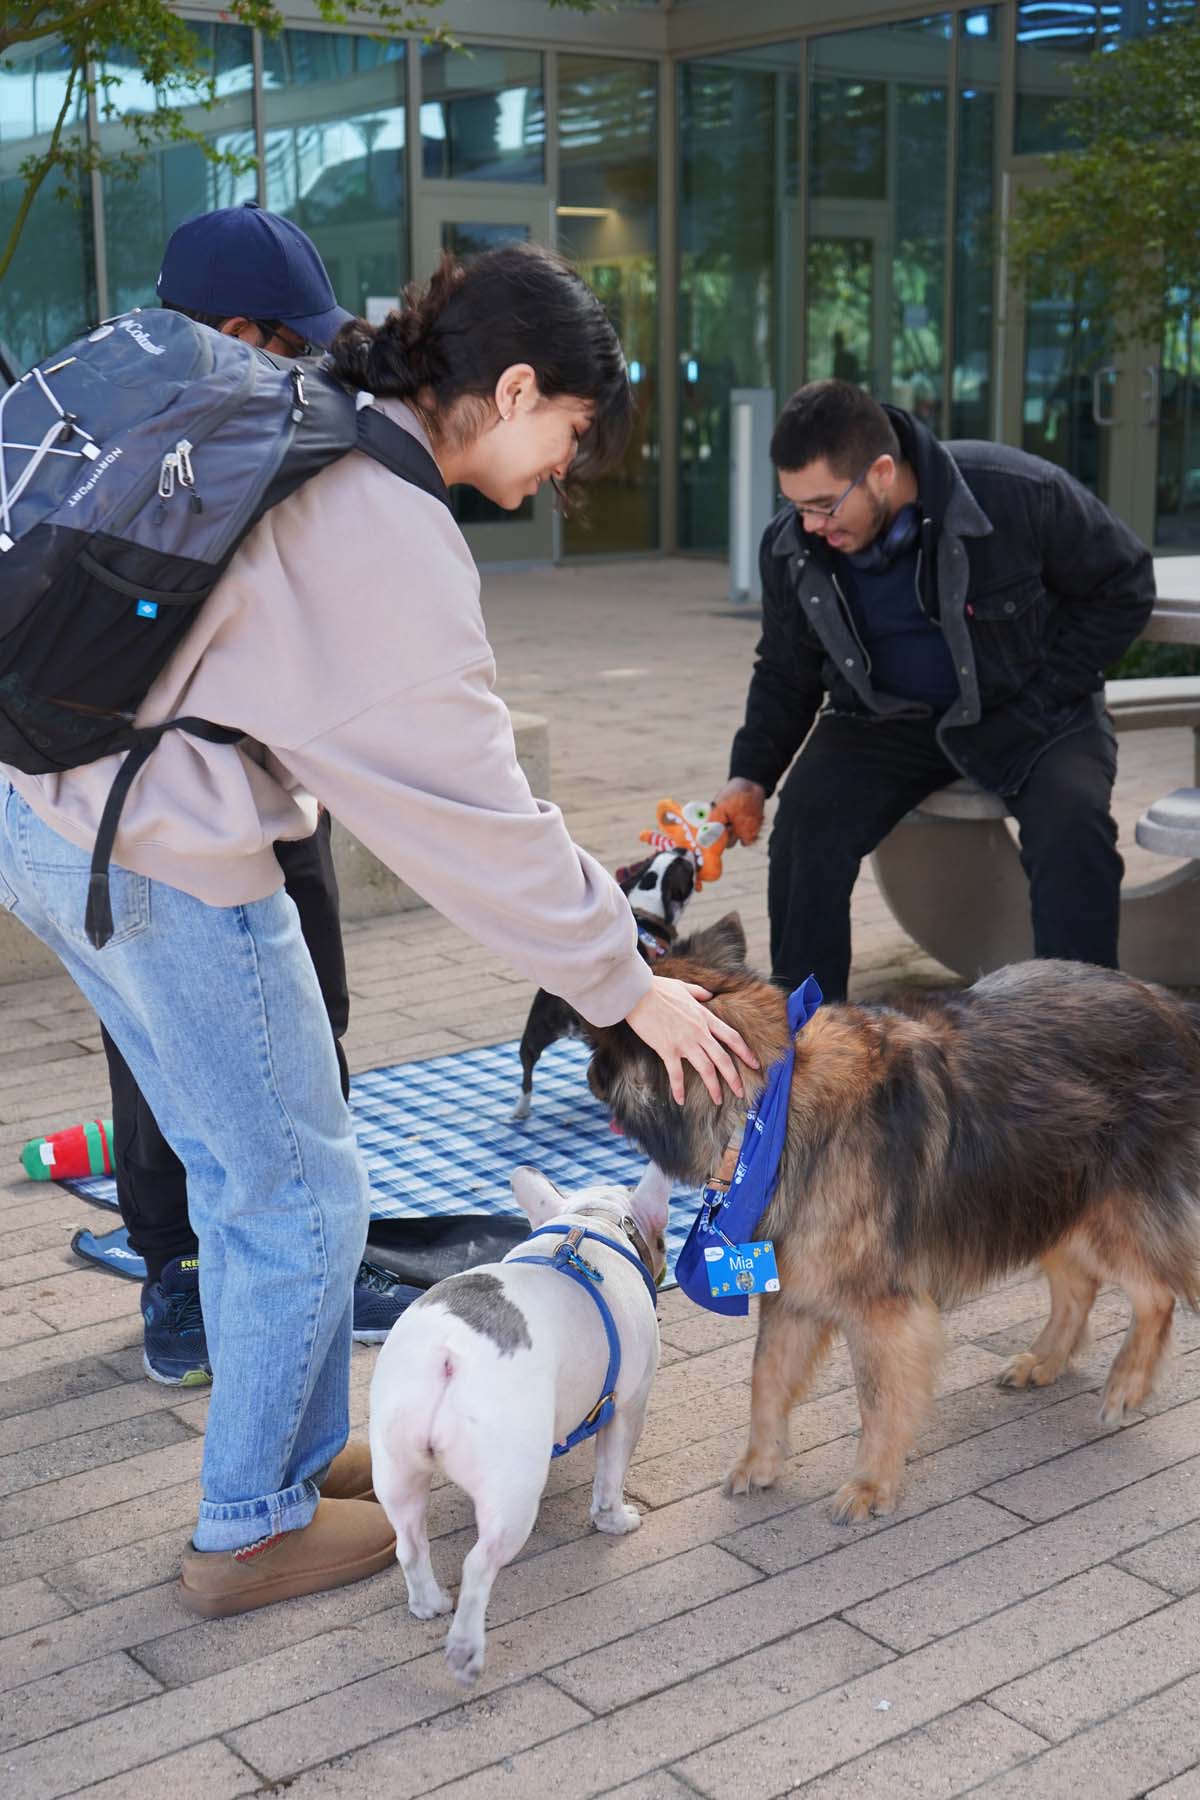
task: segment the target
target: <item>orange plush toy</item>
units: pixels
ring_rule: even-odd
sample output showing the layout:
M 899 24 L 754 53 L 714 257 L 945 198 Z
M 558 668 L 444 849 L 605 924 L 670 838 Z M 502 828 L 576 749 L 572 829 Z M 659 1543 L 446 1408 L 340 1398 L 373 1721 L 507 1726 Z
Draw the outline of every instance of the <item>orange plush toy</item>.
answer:
M 723 852 L 729 840 L 728 827 L 712 818 L 712 806 L 706 803 L 694 802 L 681 807 L 672 799 L 663 799 L 657 808 L 658 831 L 642 831 L 639 839 L 659 851 L 678 850 L 690 855 L 695 865 L 695 890 L 699 892 L 705 881 L 715 882 L 721 877 Z

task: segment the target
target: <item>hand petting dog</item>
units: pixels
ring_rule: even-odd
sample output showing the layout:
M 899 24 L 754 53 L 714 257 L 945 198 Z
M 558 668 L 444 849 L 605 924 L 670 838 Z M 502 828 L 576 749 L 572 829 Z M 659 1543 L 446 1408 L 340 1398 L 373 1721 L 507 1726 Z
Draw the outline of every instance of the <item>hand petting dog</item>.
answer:
M 722 1078 L 735 1096 L 742 1098 L 744 1090 L 734 1057 L 754 1071 L 760 1064 L 738 1030 L 702 1005 L 713 998 L 711 990 L 696 983 L 657 975 L 652 986 L 627 1015 L 626 1022 L 649 1048 L 656 1052 L 666 1068 L 671 1098 L 681 1107 L 685 1099 L 684 1063 L 689 1064 L 699 1076 L 714 1105 L 719 1106 L 723 1101 Z

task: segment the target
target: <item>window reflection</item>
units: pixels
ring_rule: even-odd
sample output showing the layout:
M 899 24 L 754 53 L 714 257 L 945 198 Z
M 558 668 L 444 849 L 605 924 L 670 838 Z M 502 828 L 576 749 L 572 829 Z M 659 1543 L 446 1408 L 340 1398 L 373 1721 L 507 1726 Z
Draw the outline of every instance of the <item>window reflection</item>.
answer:
M 422 102 L 420 116 L 423 168 L 426 179 L 437 179 L 539 183 L 545 180 L 544 157 L 545 121 L 541 53 L 472 47 L 467 54 L 427 45 L 421 57 Z
M 657 73 L 654 63 L 562 55 L 559 62 L 559 142 L 558 243 L 599 296 L 621 338 L 629 368 L 636 409 L 634 431 L 622 468 L 589 490 L 586 526 L 567 520 L 564 542 L 568 555 L 647 550 L 658 545 L 658 492 Z
M 1160 376 L 1156 542 L 1166 548 L 1200 550 L 1200 316 L 1194 303 L 1165 331 Z
M 954 239 L 954 366 L 952 372 L 950 432 L 953 437 L 987 438 L 991 435 L 993 392 L 992 382 L 993 288 L 996 247 L 996 202 L 995 179 L 1001 51 L 997 7 L 988 7 L 958 16 L 959 41 L 958 136 Z
M 396 301 L 409 275 L 404 45 L 353 35 L 288 30 L 264 42 L 266 205 L 296 221 L 316 242 L 341 305 L 378 318 Z
M 679 533 L 684 549 L 718 551 L 727 545 L 730 393 L 735 386 L 775 386 L 780 318 L 777 212 L 786 201 L 792 179 L 787 123 L 795 118 L 794 75 L 786 65 L 797 56 L 796 46 L 785 44 L 712 62 L 687 62 L 679 67 L 680 288 L 678 338 L 680 362 Z
M 104 197 L 110 307 L 113 312 L 154 303 L 156 278 L 165 242 L 176 225 L 192 215 L 256 197 L 256 177 L 252 165 L 238 170 L 212 163 L 197 143 L 170 144 L 145 156 L 129 177 L 105 176 Z M 189 24 L 205 65 L 214 71 L 219 99 L 210 111 L 197 102 L 183 107 L 185 123 L 221 150 L 251 163 L 255 151 L 251 96 L 253 73 L 250 30 L 242 26 Z M 132 58 L 115 55 L 105 69 L 115 79 L 107 90 L 109 103 L 121 112 L 148 110 L 155 97 Z M 106 155 L 137 148 L 135 134 L 117 120 L 101 124 L 100 136 Z
M 815 40 L 810 46 L 809 231 L 807 266 L 807 379 L 836 375 L 860 383 L 879 398 L 904 406 L 935 430 L 940 429 L 945 378 L 946 169 L 950 14 L 937 15 Z
M 1065 127 L 1055 113 L 1070 91 L 1073 72 L 1082 57 L 1155 30 L 1195 13 L 1195 0 L 1018 0 L 1016 26 L 1016 103 L 1014 149 L 1019 153 L 1041 153 L 1067 147 Z
M 1099 292 L 1092 283 L 1072 280 L 1057 282 L 1034 271 L 1027 305 L 1022 393 L 1022 448 L 1066 468 L 1100 498 L 1107 497 L 1111 433 L 1104 431 L 1097 415 L 1094 373 L 1106 363 L 1111 344 L 1111 324 Z M 1100 396 L 1103 407 L 1111 411 L 1111 396 Z
M 0 287 L 0 344 L 19 371 L 76 334 L 96 316 L 89 217 L 85 205 L 86 191 L 75 200 L 55 197 L 62 178 L 54 172 L 44 182 L 25 221 L 15 256 Z M 25 178 L 19 173 L 22 160 L 44 148 L 66 95 L 70 64 L 66 51 L 60 46 L 34 54 L 13 50 L 0 70 L 0 244 L 6 243 L 25 192 Z M 83 101 L 80 95 L 73 118 L 77 125 L 83 117 Z

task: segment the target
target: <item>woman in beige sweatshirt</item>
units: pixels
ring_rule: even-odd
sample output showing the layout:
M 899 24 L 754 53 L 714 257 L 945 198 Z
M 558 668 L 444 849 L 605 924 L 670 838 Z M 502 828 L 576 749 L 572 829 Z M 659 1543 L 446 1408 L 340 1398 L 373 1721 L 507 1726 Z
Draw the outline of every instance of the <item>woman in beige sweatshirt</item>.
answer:
M 571 842 L 558 809 L 534 798 L 520 769 L 479 606 L 477 569 L 444 504 L 353 453 L 270 510 L 247 538 L 137 715 L 143 725 L 186 713 L 245 733 L 237 745 L 168 732 L 130 790 L 111 868 L 114 936 L 98 951 L 82 932 L 91 845 L 120 757 L 40 778 L 0 769 L 0 899 L 55 950 L 99 1012 L 185 1166 L 214 1385 L 204 1453 L 199 1524 L 184 1557 L 183 1595 L 197 1610 L 220 1614 L 355 1579 L 388 1563 L 394 1544 L 382 1510 L 343 1495 L 366 1486 L 346 1464 L 351 1286 L 364 1245 L 369 1197 L 317 984 L 271 845 L 313 832 L 319 801 L 436 908 L 599 1026 L 624 1018 L 665 1060 L 678 1099 L 688 1063 L 717 1099 L 722 1077 L 740 1092 L 735 1056 L 751 1062 L 742 1040 L 702 1007 L 702 991 L 652 976 L 638 954 L 632 914 L 610 876 Z M 428 287 L 383 326 L 347 325 L 334 347 L 336 370 L 432 452 L 447 485 L 466 482 L 508 509 L 547 482 L 587 477 L 612 464 L 627 439 L 632 404 L 619 344 L 596 299 L 568 265 L 530 246 L 510 245 L 463 267 L 447 260 Z

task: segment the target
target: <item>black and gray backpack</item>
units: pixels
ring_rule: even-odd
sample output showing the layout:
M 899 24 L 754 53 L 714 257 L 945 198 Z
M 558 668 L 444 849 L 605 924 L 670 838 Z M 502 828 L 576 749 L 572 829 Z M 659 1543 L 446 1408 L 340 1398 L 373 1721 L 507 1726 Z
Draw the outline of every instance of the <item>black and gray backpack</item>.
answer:
M 128 752 L 103 812 L 93 858 L 87 930 L 98 947 L 112 934 L 106 873 L 123 802 L 137 773 L 165 730 L 182 729 L 214 741 L 233 742 L 242 734 L 190 716 L 145 729 L 134 726 L 136 710 L 250 529 L 271 508 L 329 463 L 356 448 L 445 503 L 448 497 L 436 464 L 415 438 L 334 378 L 317 358 L 288 362 L 170 311 L 132 312 L 106 322 L 36 366 L 0 396 L 0 762 L 26 773 L 62 772 L 124 749 Z

